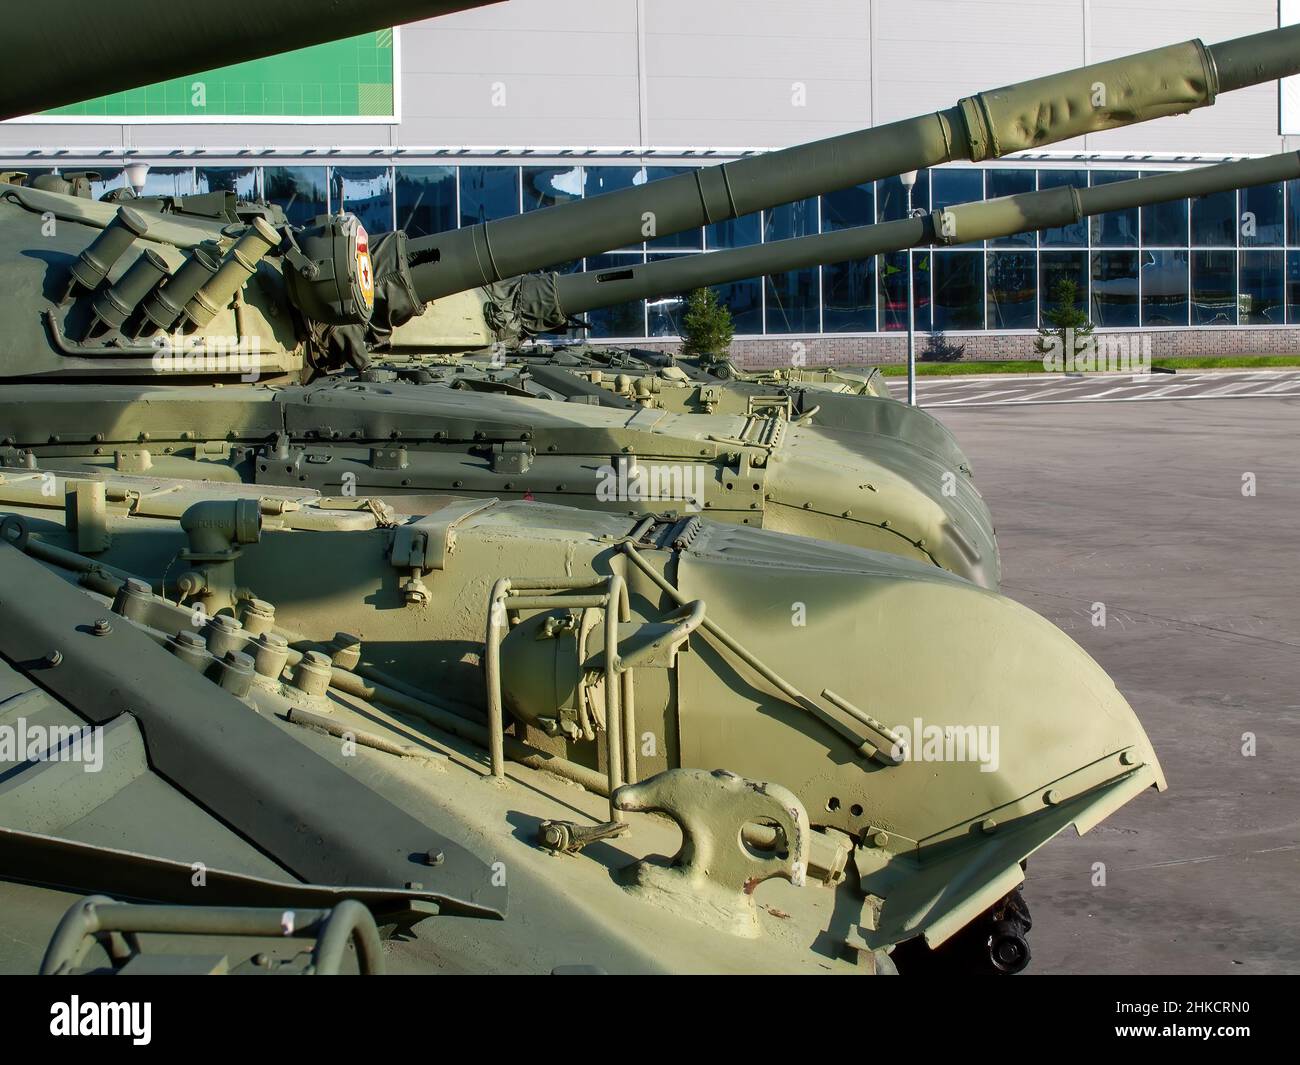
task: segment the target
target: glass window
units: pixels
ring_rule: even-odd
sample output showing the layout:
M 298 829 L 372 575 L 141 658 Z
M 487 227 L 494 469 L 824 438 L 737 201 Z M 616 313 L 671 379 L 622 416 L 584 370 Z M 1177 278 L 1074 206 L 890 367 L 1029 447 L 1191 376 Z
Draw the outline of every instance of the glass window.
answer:
M 259 199 L 257 187 L 258 167 L 200 167 L 196 170 L 195 193 L 220 192 L 233 192 L 240 200 L 253 201 Z
M 63 168 L 60 172 L 64 174 L 87 173 L 95 173 L 99 175 L 98 179 L 91 181 L 91 195 L 93 199 L 97 200 L 112 190 L 126 187 L 126 181 L 123 169 L 92 170 L 85 168 L 72 167 L 74 168 Z
M 315 218 L 328 212 L 326 167 L 269 167 L 264 169 L 263 177 L 265 198 L 271 203 L 279 205 L 284 211 L 290 223 L 296 226 L 306 225 Z
M 1040 247 L 1085 247 L 1088 242 L 1088 220 L 1084 219 L 1066 226 L 1056 227 L 1042 231 L 1039 237 Z M 1044 169 L 1037 172 L 1039 189 L 1044 190 L 1065 187 L 1084 188 L 1088 187 L 1088 174 L 1087 170 L 1065 169 Z
M 1142 252 L 1142 326 L 1184 326 L 1188 324 L 1188 252 L 1184 250 L 1149 251 Z
M 1279 246 L 1284 244 L 1283 186 L 1279 183 L 1241 189 L 1241 244 L 1246 247 Z
M 1287 275 L 1286 279 L 1287 293 L 1287 318 L 1289 323 L 1300 323 L 1300 252 L 1287 252 Z
M 337 196 L 337 208 L 356 215 L 368 232 L 375 234 L 389 232 L 394 228 L 393 217 L 394 206 L 392 170 L 388 166 L 378 167 L 333 167 L 333 189 Z
M 1144 246 L 1185 247 L 1188 243 L 1188 200 L 1180 199 L 1141 208 L 1142 242 Z M 1159 176 L 1161 172 L 1143 172 L 1142 178 Z
M 934 288 L 934 331 L 984 329 L 984 257 L 983 252 L 939 251 L 934 254 L 933 284 Z
M 1037 298 L 1036 255 L 1031 252 L 994 252 L 988 254 L 988 327 L 996 329 L 1034 329 L 1037 325 Z
M 731 311 L 735 333 L 739 335 L 761 335 L 763 331 L 762 287 L 759 279 L 748 279 L 712 287 L 720 299 Z
M 691 228 L 678 233 L 662 236 L 647 243 L 647 249 L 684 249 L 701 250 L 703 246 L 703 228 Z M 651 166 L 645 169 L 646 181 L 650 182 L 686 173 L 694 168 L 682 167 Z
M 1136 327 L 1140 324 L 1139 283 L 1138 275 L 1139 255 L 1138 251 L 1101 251 L 1092 253 L 1092 303 L 1091 320 L 1098 329 Z
M 193 167 L 151 167 L 147 175 L 142 195 L 149 196 L 182 197 L 191 194 L 195 191 L 195 177 Z
M 905 189 L 897 175 L 878 181 L 876 185 L 877 209 L 877 220 L 881 222 L 898 220 L 906 216 L 907 201 Z M 912 194 L 912 206 L 914 210 L 919 209 L 928 211 L 930 199 L 930 170 L 920 170 Z
M 1287 243 L 1291 245 L 1300 245 L 1300 180 L 1294 179 L 1286 183 L 1287 190 L 1286 194 L 1288 222 L 1288 238 Z
M 638 166 L 588 166 L 583 167 L 583 195 L 588 198 L 608 192 L 617 191 L 645 183 L 645 178 L 642 168 Z
M 519 214 L 519 168 L 512 166 L 460 166 L 458 172 L 460 187 L 460 226 L 469 226 Z
M 1035 170 L 1020 168 L 1018 169 L 992 169 L 985 171 L 986 181 L 986 199 L 992 199 L 1034 192 L 1036 187 Z M 1032 231 L 995 239 L 989 243 L 993 246 L 1035 248 L 1037 241 L 1037 234 Z M 991 306 L 990 317 L 994 316 Z
M 456 168 L 449 166 L 404 166 L 396 168 L 396 198 L 398 227 L 413 237 L 420 237 L 448 231 L 457 227 L 456 206 Z
M 1237 253 L 1231 250 L 1209 251 L 1197 250 L 1191 256 L 1191 325 L 1237 325 Z
M 710 249 L 721 249 L 747 246 L 759 243 L 761 238 L 762 220 L 761 212 L 755 212 L 732 220 L 711 224 L 705 228 L 706 246 Z
M 821 197 L 821 218 L 822 232 L 871 225 L 875 219 L 875 195 L 873 183 L 866 183 L 826 194 Z
M 1227 190 L 1191 199 L 1191 241 L 1194 246 L 1222 247 L 1235 247 L 1237 243 L 1237 194 L 1235 190 Z
M 1092 216 L 1090 220 L 1091 226 L 1092 243 L 1097 246 L 1137 247 L 1139 240 L 1139 208 L 1130 208 Z M 1091 182 L 1094 187 L 1116 182 L 1136 179 L 1140 175 L 1135 171 L 1106 171 L 1096 170 L 1091 172 Z
M 1087 253 L 1082 251 L 1074 252 L 1053 252 L 1040 252 L 1040 275 L 1039 280 L 1040 302 L 1040 315 L 1058 303 L 1058 285 L 1064 279 L 1074 280 L 1077 290 L 1075 305 L 1078 310 L 1085 311 L 1087 300 Z
M 955 205 L 982 201 L 984 197 L 984 179 L 982 170 L 967 168 L 946 168 L 933 170 L 931 200 L 933 210 L 938 211 Z M 983 247 L 983 241 L 958 246 L 976 248 Z M 936 287 L 936 306 L 938 303 L 938 291 Z M 939 276 L 936 272 L 936 284 Z
M 649 336 L 680 336 L 682 331 L 681 319 L 686 307 L 686 293 L 666 295 L 658 298 L 648 299 L 646 303 Z M 647 253 L 646 262 L 653 262 L 679 258 L 683 253 L 671 253 Z
M 1284 322 L 1283 306 L 1284 298 L 1283 253 L 1279 251 L 1241 251 L 1240 320 L 1241 325 L 1280 325 Z
M 907 251 L 889 253 L 878 257 L 879 303 L 879 328 L 884 331 L 905 331 L 907 327 L 907 282 L 906 273 Z M 929 332 L 931 328 L 930 297 L 930 253 L 927 248 L 913 252 L 913 284 L 915 329 L 919 332 Z
M 875 296 L 875 257 L 830 265 L 823 268 L 823 328 L 826 333 L 849 332 L 871 332 L 876 330 Z
M 567 167 L 523 167 L 521 172 L 523 195 L 523 208 L 525 212 L 552 206 L 581 198 L 583 191 L 583 176 L 581 166 Z
M 640 299 L 627 303 L 587 312 L 583 316 L 591 325 L 590 336 L 597 338 L 620 337 L 645 337 L 645 304 Z M 590 272 L 622 268 L 641 264 L 645 257 L 639 253 L 627 254 L 609 254 L 586 258 L 586 270 Z
M 763 212 L 764 226 L 764 243 L 818 234 L 818 209 L 817 198 L 813 197 L 790 204 L 781 205 Z
M 770 334 L 815 333 L 820 331 L 820 299 L 818 270 L 814 268 L 766 276 L 765 281 L 766 303 L 766 332 Z

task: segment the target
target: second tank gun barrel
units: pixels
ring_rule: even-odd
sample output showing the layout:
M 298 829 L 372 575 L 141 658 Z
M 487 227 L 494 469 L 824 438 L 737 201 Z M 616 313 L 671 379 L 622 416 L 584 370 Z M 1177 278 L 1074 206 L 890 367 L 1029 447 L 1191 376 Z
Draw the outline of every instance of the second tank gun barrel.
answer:
M 985 240 L 1072 224 L 1085 217 L 1233 189 L 1300 178 L 1300 153 L 1287 153 L 1087 188 L 1064 187 L 955 206 L 915 217 L 737 249 L 685 256 L 621 268 L 582 273 L 547 275 L 542 286 L 555 294 L 557 324 L 566 318 L 633 300 L 660 297 L 696 288 L 874 256 L 926 244 L 951 245 Z
M 1300 73 L 1300 25 L 1207 46 L 1195 40 L 967 97 L 947 110 L 715 166 L 571 203 L 413 240 L 409 258 L 415 290 L 426 301 L 484 286 L 556 263 L 593 255 L 873 180 L 957 160 L 982 161 L 1114 128 L 1188 112 L 1213 104 L 1219 93 Z

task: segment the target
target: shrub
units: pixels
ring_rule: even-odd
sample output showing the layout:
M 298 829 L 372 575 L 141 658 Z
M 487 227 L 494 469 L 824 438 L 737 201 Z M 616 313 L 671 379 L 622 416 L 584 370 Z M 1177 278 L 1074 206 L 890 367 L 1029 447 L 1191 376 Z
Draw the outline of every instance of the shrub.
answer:
M 726 305 L 720 302 L 715 292 L 707 287 L 693 290 L 689 295 L 682 322 L 683 335 L 682 354 L 686 356 L 695 356 L 705 360 L 722 360 L 726 358 L 734 336 L 734 325 L 731 314 Z

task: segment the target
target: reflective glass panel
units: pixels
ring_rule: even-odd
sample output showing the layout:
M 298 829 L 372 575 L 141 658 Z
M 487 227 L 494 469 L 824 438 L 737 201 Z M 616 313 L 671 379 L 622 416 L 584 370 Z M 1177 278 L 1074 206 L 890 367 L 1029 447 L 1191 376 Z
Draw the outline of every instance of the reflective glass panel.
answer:
M 1142 326 L 1184 326 L 1188 324 L 1188 252 L 1184 250 L 1148 251 L 1142 252 Z
M 1233 251 L 1210 251 L 1198 250 L 1191 253 L 1191 325 L 1237 325 L 1237 253 Z
M 1244 247 L 1281 246 L 1285 241 L 1284 230 L 1283 187 L 1281 182 L 1241 189 L 1240 221 L 1241 243 Z
M 820 331 L 820 310 L 818 269 L 812 268 L 765 277 L 766 307 L 766 332 L 770 334 L 815 333 Z
M 199 167 L 196 171 L 195 192 L 200 193 L 225 191 L 234 192 L 239 199 L 249 201 L 258 199 L 257 179 L 259 167 Z
M 826 194 L 821 197 L 822 232 L 871 225 L 875 221 L 874 186 L 871 182 Z
M 396 197 L 398 226 L 414 238 L 452 230 L 457 226 L 456 203 L 456 175 L 454 166 L 421 166 L 417 167 L 398 167 L 396 171 Z
M 1139 256 L 1138 251 L 1101 251 L 1092 253 L 1092 301 L 1091 320 L 1098 329 L 1137 327 L 1140 323 L 1139 282 L 1138 276 Z
M 149 196 L 182 197 L 195 191 L 195 179 L 193 167 L 151 167 L 147 175 L 142 195 Z
M 984 256 L 982 252 L 940 251 L 935 253 L 933 279 L 934 331 L 983 329 L 984 325 Z
M 982 201 L 984 197 L 983 188 L 984 179 L 982 170 L 967 168 L 943 168 L 932 171 L 932 188 L 931 195 L 932 209 L 938 211 L 955 205 Z M 963 247 L 983 247 L 983 241 L 959 245 Z M 938 291 L 936 287 L 936 306 L 938 302 Z
M 99 179 L 91 181 L 91 190 L 92 198 L 98 200 L 106 193 L 118 188 L 125 188 L 126 182 L 123 169 L 100 169 L 92 171 L 88 168 L 75 167 L 77 168 L 62 168 L 61 173 L 65 174 L 83 172 L 99 173 Z
M 764 243 L 818 234 L 818 209 L 816 197 L 782 205 L 763 212 L 764 224 Z
M 761 238 L 762 220 L 761 211 L 730 220 L 709 225 L 705 229 L 706 246 L 710 249 L 721 249 L 748 246 L 759 243 Z
M 988 254 L 988 327 L 995 329 L 1031 329 L 1037 326 L 1037 295 L 1036 256 L 1031 252 L 1005 252 L 993 251 Z
M 1042 231 L 1039 236 L 1040 247 L 1085 247 L 1088 242 L 1088 220 L 1084 219 L 1066 226 L 1053 228 Z M 1067 187 L 1084 188 L 1088 187 L 1088 174 L 1086 170 L 1063 169 L 1043 169 L 1038 171 L 1039 190 Z
M 338 197 L 336 206 L 356 215 L 370 234 L 389 232 L 394 228 L 393 214 L 394 207 L 392 170 L 386 167 L 333 167 L 333 188 Z
M 297 226 L 306 225 L 315 218 L 328 212 L 327 195 L 327 173 L 325 167 L 266 167 L 263 174 L 263 187 L 266 200 L 283 208 L 291 224 Z
M 1040 302 L 1040 325 L 1045 323 L 1044 314 L 1058 303 L 1061 291 L 1058 287 L 1063 279 L 1074 280 L 1077 290 L 1075 302 L 1076 309 L 1085 310 L 1087 300 L 1087 280 L 1088 257 L 1086 252 L 1067 252 L 1053 251 L 1040 253 L 1040 275 L 1039 280 Z
M 762 287 L 759 279 L 749 279 L 713 287 L 721 302 L 726 305 L 731 312 L 736 335 L 761 335 L 763 331 Z
M 591 197 L 612 191 L 616 191 L 644 184 L 644 174 L 640 166 L 589 166 L 583 166 L 583 193 L 585 197 Z
M 876 182 L 877 212 L 877 220 L 882 222 L 897 220 L 905 217 L 907 205 L 906 192 L 898 176 L 893 176 Z M 920 170 L 912 194 L 912 206 L 914 210 L 920 209 L 928 211 L 930 192 L 930 170 Z
M 1144 246 L 1185 247 L 1188 243 L 1188 200 L 1180 199 L 1141 208 L 1142 224 L 1142 242 Z M 1143 172 L 1142 178 L 1159 176 L 1160 172 Z
M 1286 270 L 1287 319 L 1290 324 L 1300 323 L 1300 252 L 1287 251 L 1286 256 Z
M 870 332 L 876 330 L 875 297 L 875 277 L 876 259 L 856 260 L 823 267 L 823 328 L 825 332 Z
M 1300 245 L 1300 180 L 1290 180 L 1286 184 L 1287 218 L 1288 238 L 1286 242 L 1290 245 Z
M 523 196 L 523 208 L 525 212 L 579 199 L 583 193 L 583 175 L 581 166 L 564 167 L 523 167 L 521 173 Z
M 686 307 L 686 294 L 672 294 L 661 297 L 646 300 L 649 336 L 681 336 L 681 319 Z M 677 258 L 684 253 L 651 253 L 646 256 L 647 263 Z
M 1193 246 L 1224 247 L 1235 247 L 1237 243 L 1237 194 L 1234 189 L 1191 199 L 1191 238 Z
M 1241 325 L 1278 325 L 1284 323 L 1284 264 L 1282 251 L 1242 251 L 1241 256 L 1239 319 Z
M 460 226 L 469 226 L 519 214 L 519 174 L 516 166 L 460 166 L 458 172 L 460 187 Z
M 1131 208 L 1092 216 L 1090 220 L 1092 243 L 1096 246 L 1136 247 L 1139 242 L 1139 208 Z M 1137 171 L 1091 171 L 1091 183 L 1094 187 L 1119 181 L 1133 180 L 1139 176 Z
M 906 271 L 907 251 L 890 253 L 877 257 L 879 289 L 879 328 L 883 331 L 904 331 L 908 328 Z M 913 280 L 915 329 L 919 332 L 929 332 L 931 328 L 930 299 L 930 253 L 926 248 L 913 252 Z

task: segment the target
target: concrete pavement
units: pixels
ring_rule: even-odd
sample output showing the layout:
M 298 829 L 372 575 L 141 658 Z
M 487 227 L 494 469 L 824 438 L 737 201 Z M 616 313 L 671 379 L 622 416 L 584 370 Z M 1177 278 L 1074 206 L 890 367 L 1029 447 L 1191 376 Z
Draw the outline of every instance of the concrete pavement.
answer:
M 930 406 L 966 449 L 997 524 L 1004 563 L 1004 591 L 1062 627 L 1105 667 L 1143 720 L 1164 767 L 1171 790 L 1140 796 L 1084 837 L 1057 839 L 1030 861 L 1026 893 L 1035 921 L 1031 973 L 1300 973 L 1300 628 L 1300 400 L 1270 392 L 1268 400 L 1227 395 L 1219 402 L 1112 403 Z M 1092 624 L 1098 602 L 1106 607 L 1106 627 Z M 1253 473 L 1255 495 L 1242 492 Z

